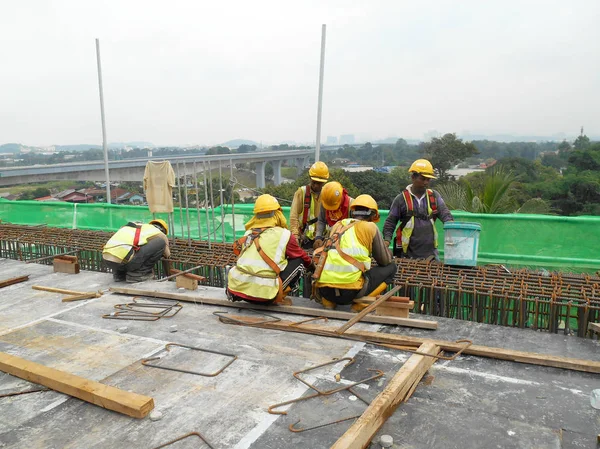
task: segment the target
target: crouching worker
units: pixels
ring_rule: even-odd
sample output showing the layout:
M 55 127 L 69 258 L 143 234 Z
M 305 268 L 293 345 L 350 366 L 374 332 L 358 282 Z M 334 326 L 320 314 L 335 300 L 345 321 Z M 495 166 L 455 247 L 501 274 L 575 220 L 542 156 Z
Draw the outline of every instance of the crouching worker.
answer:
M 238 258 L 235 266 L 229 271 L 227 281 L 227 295 L 230 300 L 235 301 L 241 300 L 266 304 L 275 303 L 286 303 L 285 297 L 295 286 L 311 264 L 311 260 L 305 252 L 300 248 L 296 239 L 287 228 L 287 223 L 277 199 L 270 195 L 266 194 L 258 197 L 255 203 L 253 211 L 255 215 L 245 226 L 246 230 L 245 235 L 234 243 L 233 249 Z
M 347 305 L 364 296 L 375 296 L 385 290 L 388 284 L 392 282 L 397 268 L 379 230 L 376 225 L 380 218 L 376 201 L 369 195 L 359 195 L 350 206 L 351 218 L 344 219 L 335 224 L 323 248 L 315 252 L 317 266 L 313 275 L 316 299 L 321 301 L 325 308 L 333 309 L 340 305 Z M 363 303 L 354 303 L 351 310 L 358 312 L 368 305 Z M 371 255 L 379 265 L 371 268 Z
M 130 222 L 115 233 L 104 246 L 102 255 L 105 265 L 113 271 L 113 281 L 118 282 L 128 281 L 132 283 L 153 279 L 153 267 L 163 256 L 167 259 L 170 255 L 168 236 L 168 226 L 163 219 L 155 219 L 146 224 Z

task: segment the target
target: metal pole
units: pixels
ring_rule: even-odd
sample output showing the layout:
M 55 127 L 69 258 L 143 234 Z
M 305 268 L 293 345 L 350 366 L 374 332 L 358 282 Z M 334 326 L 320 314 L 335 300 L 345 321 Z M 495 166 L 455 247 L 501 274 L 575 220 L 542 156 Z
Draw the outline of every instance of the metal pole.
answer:
M 187 179 L 187 175 L 186 164 L 184 160 L 182 163 L 183 172 L 184 176 L 184 193 L 185 197 L 186 217 L 187 222 L 188 240 L 188 246 L 191 246 L 191 237 L 190 226 L 189 203 L 188 198 Z
M 221 218 L 222 240 L 224 244 L 226 240 L 225 238 L 225 234 L 224 217 L 225 219 L 224 210 L 224 195 L 223 191 L 222 174 L 222 162 L 223 161 L 219 160 L 219 167 L 220 189 L 220 200 Z
M 326 25 L 322 24 L 321 51 L 320 66 L 319 85 L 318 102 L 317 125 L 316 145 L 315 154 L 315 161 L 320 161 L 320 148 L 321 130 L 322 108 L 323 86 L 324 73 L 325 53 L 326 31 Z
M 209 171 L 209 177 L 210 187 L 209 185 L 210 197 L 211 210 L 212 218 L 212 224 L 214 241 L 216 242 L 217 238 L 216 235 L 215 216 L 213 200 L 214 200 L 213 186 L 212 167 L 211 161 L 208 161 Z
M 200 219 L 199 215 L 200 215 L 199 201 L 197 171 L 196 161 L 193 162 L 194 182 L 195 191 L 196 205 L 197 224 L 198 230 L 198 240 L 201 240 L 201 228 Z
M 181 229 L 181 239 L 185 238 L 183 222 L 182 201 L 181 183 L 180 176 L 179 165 L 179 161 L 177 161 L 176 166 L 177 188 L 178 188 L 179 210 L 180 221 Z
M 205 196 L 205 214 L 207 230 L 207 236 L 208 246 L 210 250 L 211 248 L 211 240 L 210 236 L 211 232 L 209 221 L 210 221 L 208 209 L 208 195 L 207 182 L 206 167 L 206 163 L 203 159 L 204 188 Z
M 230 175 L 231 197 L 231 207 L 232 205 L 231 212 L 232 218 L 233 238 L 234 243 L 237 239 L 236 235 L 235 220 L 235 213 L 234 208 L 235 204 L 234 191 L 235 184 L 233 180 L 234 180 L 233 169 L 233 159 L 230 159 Z
M 109 176 L 108 157 L 108 153 L 105 121 L 104 100 L 103 94 L 102 73 L 101 65 L 100 48 L 99 40 L 97 37 L 96 42 L 97 64 L 98 72 L 99 92 L 100 100 L 101 116 L 103 141 L 104 163 L 105 168 L 107 204 L 111 204 L 110 181 Z

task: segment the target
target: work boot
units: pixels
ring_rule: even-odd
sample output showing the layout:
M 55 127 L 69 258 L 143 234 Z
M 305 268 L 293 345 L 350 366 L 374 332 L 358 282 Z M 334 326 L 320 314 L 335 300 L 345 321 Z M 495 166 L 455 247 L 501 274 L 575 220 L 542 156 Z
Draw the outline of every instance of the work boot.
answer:
M 126 280 L 126 273 L 124 272 L 113 272 L 113 282 L 125 282 Z
M 153 272 L 143 274 L 134 272 L 127 273 L 125 282 L 130 283 L 134 283 L 143 282 L 149 280 L 153 280 L 154 276 Z
M 321 303 L 325 309 L 329 309 L 332 310 L 336 309 L 337 305 L 336 303 L 328 300 L 324 298 L 322 298 Z
M 360 312 L 370 305 L 368 304 L 370 303 L 356 302 L 354 303 L 353 303 L 351 307 L 351 311 L 356 313 Z

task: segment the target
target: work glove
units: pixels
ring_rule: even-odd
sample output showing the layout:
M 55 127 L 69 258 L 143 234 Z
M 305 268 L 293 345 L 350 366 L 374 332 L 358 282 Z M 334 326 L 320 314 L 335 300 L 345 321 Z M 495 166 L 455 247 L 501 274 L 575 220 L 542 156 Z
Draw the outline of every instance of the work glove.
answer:
M 314 272 L 316 269 L 316 267 L 314 263 L 315 262 L 311 262 L 311 263 L 307 268 L 307 272 L 315 273 Z
M 316 238 L 313 245 L 313 249 L 317 249 L 323 246 L 323 240 L 319 238 Z

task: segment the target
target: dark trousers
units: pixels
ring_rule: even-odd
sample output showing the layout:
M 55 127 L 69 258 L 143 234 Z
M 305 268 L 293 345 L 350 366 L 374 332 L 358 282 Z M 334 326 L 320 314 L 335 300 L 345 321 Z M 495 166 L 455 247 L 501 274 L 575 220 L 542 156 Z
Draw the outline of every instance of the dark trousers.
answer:
M 296 258 L 294 259 L 289 259 L 286 268 L 280 272 L 280 277 L 282 281 L 284 292 L 287 286 L 292 290 L 297 284 L 306 271 L 301 258 Z M 269 300 L 253 300 L 238 296 L 228 290 L 227 295 L 234 301 L 246 301 L 252 303 L 269 304 L 275 301 L 276 297 Z
M 395 263 L 390 263 L 389 265 L 383 266 L 377 266 L 372 268 L 364 273 L 365 281 L 362 289 L 358 290 L 344 289 L 328 287 L 319 288 L 320 295 L 324 298 L 339 305 L 347 305 L 352 303 L 355 298 L 365 296 L 372 292 L 383 282 L 391 284 L 396 273 L 397 267 Z
M 166 245 L 165 241 L 160 238 L 155 238 L 150 240 L 138 250 L 130 261 L 125 264 L 104 260 L 105 265 L 112 270 L 115 275 L 120 276 L 124 276 L 127 274 L 147 275 L 151 273 L 155 264 L 162 258 Z

